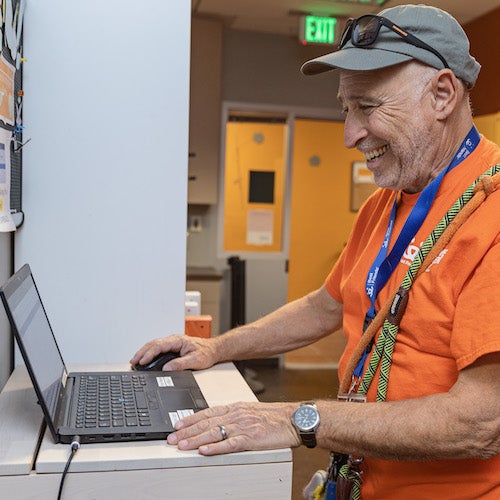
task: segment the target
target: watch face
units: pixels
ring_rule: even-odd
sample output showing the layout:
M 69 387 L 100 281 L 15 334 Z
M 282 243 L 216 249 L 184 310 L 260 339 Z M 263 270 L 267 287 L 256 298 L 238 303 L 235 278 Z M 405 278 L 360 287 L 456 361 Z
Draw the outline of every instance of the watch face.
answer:
M 316 409 L 311 406 L 305 405 L 300 407 L 299 407 L 295 413 L 294 418 L 295 423 L 300 429 L 305 430 L 311 430 L 316 427 L 319 423 L 319 415 Z

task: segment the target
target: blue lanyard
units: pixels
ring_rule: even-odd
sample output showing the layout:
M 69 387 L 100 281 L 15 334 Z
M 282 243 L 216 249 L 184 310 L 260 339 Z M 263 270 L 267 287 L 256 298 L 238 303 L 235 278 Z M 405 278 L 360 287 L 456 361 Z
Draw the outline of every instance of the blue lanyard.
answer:
M 397 203 L 395 197 L 387 229 L 381 247 L 368 273 L 366 280 L 365 290 L 370 300 L 371 304 L 365 318 L 364 331 L 376 314 L 375 302 L 378 292 L 384 287 L 401 258 L 405 250 L 418 231 L 427 216 L 442 181 L 446 174 L 458 165 L 471 154 L 481 140 L 477 129 L 473 126 L 459 148 L 450 164 L 423 190 L 404 225 L 389 255 L 387 253 L 396 217 Z M 354 372 L 355 377 L 360 377 L 366 356 L 369 352 L 365 352 Z

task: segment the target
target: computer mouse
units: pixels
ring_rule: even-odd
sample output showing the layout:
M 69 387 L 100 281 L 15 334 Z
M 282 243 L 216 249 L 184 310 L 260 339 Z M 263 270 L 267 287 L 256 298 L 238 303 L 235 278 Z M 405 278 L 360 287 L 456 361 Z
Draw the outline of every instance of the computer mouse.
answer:
M 168 351 L 170 352 L 165 352 L 161 353 L 151 360 L 149 363 L 142 365 L 138 363 L 134 365 L 134 370 L 143 371 L 161 371 L 164 364 L 171 360 L 180 356 L 180 353 L 176 352 Z

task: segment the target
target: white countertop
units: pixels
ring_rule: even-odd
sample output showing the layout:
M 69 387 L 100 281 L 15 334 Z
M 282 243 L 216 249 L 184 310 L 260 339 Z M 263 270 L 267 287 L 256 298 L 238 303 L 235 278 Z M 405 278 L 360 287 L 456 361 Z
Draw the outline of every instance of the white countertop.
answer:
M 238 453 L 209 457 L 201 456 L 195 451 L 179 451 L 176 446 L 167 445 L 166 440 L 111 443 L 99 443 L 82 445 L 72 462 L 71 468 L 72 472 L 95 471 L 112 471 L 142 469 L 175 468 L 252 464 L 282 462 L 289 462 L 293 459 L 290 449 Z M 17 474 L 29 474 L 36 451 L 36 446 L 43 416 L 41 410 L 36 403 L 36 397 L 24 367 L 17 368 L 0 396 L 0 434 L 2 438 L 0 444 L 0 475 Z M 253 393 L 232 363 L 224 363 L 203 371 L 193 373 L 210 407 L 238 401 L 258 401 Z M 50 432 L 46 430 L 36 458 L 36 473 L 48 473 L 63 472 L 69 453 L 69 445 L 54 443 Z M 67 367 L 72 371 L 128 370 L 129 365 L 99 365 L 77 364 Z M 21 410 L 12 404 L 14 396 L 21 401 Z M 12 432 L 6 430 L 11 421 Z

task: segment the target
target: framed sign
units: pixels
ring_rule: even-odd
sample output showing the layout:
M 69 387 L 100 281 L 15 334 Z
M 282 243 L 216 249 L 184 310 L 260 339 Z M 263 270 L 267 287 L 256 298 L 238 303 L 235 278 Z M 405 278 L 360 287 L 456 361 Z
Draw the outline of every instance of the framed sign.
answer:
M 366 199 L 377 189 L 372 172 L 367 167 L 365 162 L 356 161 L 352 163 L 351 186 L 350 211 L 357 212 Z

